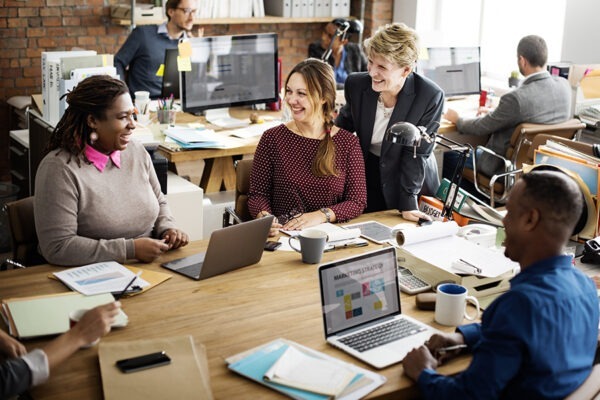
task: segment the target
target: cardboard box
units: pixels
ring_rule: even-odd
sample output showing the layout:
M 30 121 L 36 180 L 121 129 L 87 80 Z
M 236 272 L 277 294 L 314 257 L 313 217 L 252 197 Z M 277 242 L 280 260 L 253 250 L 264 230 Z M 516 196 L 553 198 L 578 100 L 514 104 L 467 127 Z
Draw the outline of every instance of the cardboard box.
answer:
M 157 22 L 165 18 L 163 8 L 161 7 L 154 7 L 150 5 L 139 5 L 135 7 L 135 17 L 136 21 L 152 21 Z M 112 5 L 111 8 L 111 18 L 116 19 L 131 19 L 131 7 L 128 5 Z

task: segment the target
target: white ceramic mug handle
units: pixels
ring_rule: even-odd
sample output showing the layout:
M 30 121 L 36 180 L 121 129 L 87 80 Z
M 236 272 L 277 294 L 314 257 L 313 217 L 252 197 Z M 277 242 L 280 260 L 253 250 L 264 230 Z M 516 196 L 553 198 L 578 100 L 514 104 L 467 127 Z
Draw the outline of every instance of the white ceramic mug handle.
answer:
M 479 302 L 478 301 L 475 297 L 471 296 L 466 296 L 465 311 L 464 316 L 466 319 L 471 321 L 476 319 L 479 318 L 480 314 Z M 470 302 L 475 306 L 476 311 L 474 316 L 470 316 L 467 312 L 467 303 Z
M 294 250 L 299 253 L 301 253 L 301 250 L 298 248 L 294 247 L 292 243 L 292 239 L 300 240 L 297 237 L 293 236 L 291 237 L 289 237 L 288 240 L 289 246 Z

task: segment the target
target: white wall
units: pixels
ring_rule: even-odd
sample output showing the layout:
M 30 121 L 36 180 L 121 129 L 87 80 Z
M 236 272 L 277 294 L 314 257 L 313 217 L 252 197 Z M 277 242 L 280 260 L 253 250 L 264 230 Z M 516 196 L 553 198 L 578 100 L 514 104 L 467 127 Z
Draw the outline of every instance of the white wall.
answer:
M 600 15 L 600 1 L 596 0 L 567 0 L 566 5 L 563 42 L 560 59 L 563 61 L 569 61 L 575 63 L 600 63 L 600 51 L 598 51 L 598 43 L 600 43 L 600 29 L 598 29 L 598 15 Z M 393 21 L 403 22 L 412 27 L 416 27 L 417 17 L 417 8 L 419 4 L 428 7 L 436 4 L 437 0 L 394 0 L 393 13 Z M 536 18 L 543 18 L 540 14 Z M 535 1 L 533 0 L 523 0 L 526 1 Z
M 598 17 L 600 14 L 600 2 L 597 0 L 568 0 L 565 18 L 564 34 L 562 52 L 562 60 L 580 64 L 595 63 L 600 63 L 600 53 L 599 49 L 600 37 L 600 31 L 598 28 Z

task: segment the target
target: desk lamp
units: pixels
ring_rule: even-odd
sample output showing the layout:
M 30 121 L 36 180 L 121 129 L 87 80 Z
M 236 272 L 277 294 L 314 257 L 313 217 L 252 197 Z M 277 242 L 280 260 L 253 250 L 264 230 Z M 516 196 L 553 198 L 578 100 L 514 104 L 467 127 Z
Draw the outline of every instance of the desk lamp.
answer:
M 328 47 L 321 57 L 322 61 L 327 61 L 331 55 L 332 51 L 332 45 L 336 37 L 340 37 L 340 40 L 343 42 L 349 34 L 356 33 L 362 33 L 363 27 L 361 22 L 357 20 L 349 20 L 342 18 L 335 18 L 332 22 L 337 28 L 335 34 L 331 39 Z
M 426 128 L 422 126 L 417 127 L 409 122 L 398 122 L 390 127 L 385 136 L 385 140 L 397 145 L 412 146 L 414 150 L 413 158 L 416 158 L 416 149 L 421 143 L 422 139 L 429 143 L 435 142 L 446 148 L 459 154 L 460 157 L 452 177 L 441 215 L 445 219 L 452 220 L 452 210 L 458 194 L 458 188 L 461 182 L 462 174 L 466 160 L 471 152 L 471 146 L 464 145 L 446 137 L 428 133 Z

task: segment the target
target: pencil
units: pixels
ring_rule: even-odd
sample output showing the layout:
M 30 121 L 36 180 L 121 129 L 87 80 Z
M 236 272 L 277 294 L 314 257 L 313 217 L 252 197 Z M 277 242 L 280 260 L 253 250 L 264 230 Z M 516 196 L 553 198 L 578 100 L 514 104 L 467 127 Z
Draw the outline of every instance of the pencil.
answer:
M 441 348 L 435 350 L 436 353 L 440 355 L 445 354 L 451 351 L 467 348 L 467 345 L 465 344 L 457 344 L 459 345 L 455 345 Z
M 129 288 L 134 282 L 142 273 L 142 271 L 138 271 L 138 272 L 131 280 L 122 291 L 115 296 L 115 300 L 119 300 L 126 292 Z

